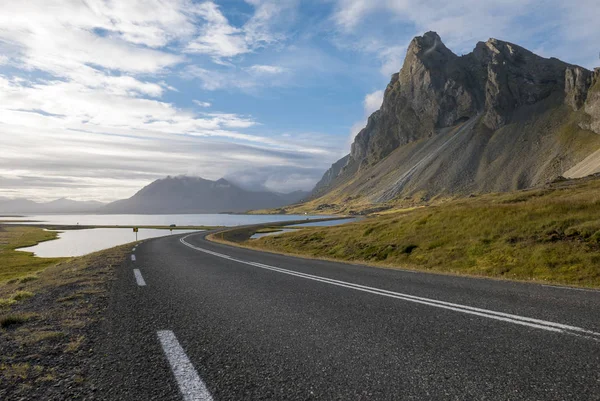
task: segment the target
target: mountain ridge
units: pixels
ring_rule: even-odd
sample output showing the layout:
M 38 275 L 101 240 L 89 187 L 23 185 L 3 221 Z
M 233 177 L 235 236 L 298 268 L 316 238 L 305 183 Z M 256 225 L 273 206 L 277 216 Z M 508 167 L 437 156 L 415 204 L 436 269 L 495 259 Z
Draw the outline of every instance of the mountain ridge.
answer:
M 78 201 L 65 198 L 61 198 L 47 202 L 37 202 L 22 198 L 11 199 L 7 198 L 0 198 L 0 213 L 16 214 L 17 213 L 75 213 L 92 212 L 100 208 L 106 204 L 96 201 Z
M 366 125 L 356 136 L 349 155 L 333 164 L 313 190 L 311 198 L 313 204 L 376 204 L 405 199 L 425 201 L 433 197 L 516 190 L 540 185 L 573 169 L 593 174 L 595 165 L 600 171 L 600 154 L 591 157 L 600 147 L 600 73 L 553 58 L 543 58 L 518 45 L 495 39 L 479 42 L 471 53 L 459 56 L 450 51 L 435 32 L 428 32 L 411 40 L 401 71 L 393 75 L 386 89 L 381 107 L 369 117 Z M 587 158 L 586 168 L 575 168 Z
M 213 181 L 199 177 L 181 176 L 169 177 L 156 180 L 140 190 L 130 198 L 116 201 L 107 205 L 102 209 L 102 213 L 140 213 L 145 214 L 192 213 L 218 213 L 233 212 L 237 213 L 255 209 L 275 208 L 291 204 L 298 201 L 307 194 L 298 190 L 289 194 L 280 194 L 268 191 L 249 191 L 238 186 L 223 178 Z

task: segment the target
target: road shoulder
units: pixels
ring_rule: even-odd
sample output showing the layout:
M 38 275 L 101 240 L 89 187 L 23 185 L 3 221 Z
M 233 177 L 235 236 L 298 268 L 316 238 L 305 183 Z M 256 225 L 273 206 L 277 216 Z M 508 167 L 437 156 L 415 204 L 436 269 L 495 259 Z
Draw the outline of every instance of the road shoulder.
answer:
M 96 345 L 101 337 L 100 323 L 105 317 L 109 291 L 115 276 L 116 268 L 124 263 L 127 252 L 132 248 L 130 244 L 80 257 L 66 259 L 36 274 L 12 280 L 0 286 L 0 298 L 4 301 L 0 307 L 0 399 L 87 399 L 94 390 L 94 385 L 89 376 L 90 367 L 97 349 Z

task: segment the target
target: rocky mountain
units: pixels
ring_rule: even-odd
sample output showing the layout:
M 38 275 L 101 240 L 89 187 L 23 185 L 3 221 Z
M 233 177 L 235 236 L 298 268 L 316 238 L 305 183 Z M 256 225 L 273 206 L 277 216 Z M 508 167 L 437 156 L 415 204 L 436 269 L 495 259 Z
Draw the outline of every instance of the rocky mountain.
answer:
M 48 202 L 44 202 L 40 203 L 25 199 L 16 199 L 0 198 L 0 213 L 12 214 L 25 213 L 45 214 L 46 213 L 88 213 L 97 211 L 104 206 L 104 203 L 93 201 L 77 201 L 63 198 Z
M 369 117 L 366 127 L 359 132 L 352 145 L 350 154 L 332 165 L 315 188 L 312 195 L 316 203 L 377 203 L 407 198 L 425 200 L 438 195 L 455 195 L 520 189 L 535 186 L 562 175 L 576 177 L 600 171 L 600 70 L 593 71 L 552 58 L 543 58 L 517 45 L 494 39 L 478 43 L 471 53 L 459 56 L 447 48 L 436 33 L 429 32 L 412 40 L 400 72 L 393 75 L 386 89 L 382 106 Z
M 213 181 L 197 177 L 179 176 L 156 180 L 143 188 L 130 198 L 108 204 L 101 212 L 106 213 L 141 213 L 145 214 L 196 213 L 242 212 L 255 209 L 275 208 L 290 204 L 298 201 L 306 195 L 303 191 L 290 194 L 280 194 L 264 191 L 251 191 L 243 189 L 224 179 Z

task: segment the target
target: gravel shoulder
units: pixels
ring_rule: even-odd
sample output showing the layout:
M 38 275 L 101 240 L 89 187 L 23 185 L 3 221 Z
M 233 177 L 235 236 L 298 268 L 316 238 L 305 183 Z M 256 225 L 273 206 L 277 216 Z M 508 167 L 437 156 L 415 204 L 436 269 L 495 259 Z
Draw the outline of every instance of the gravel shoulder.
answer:
M 115 278 L 116 270 L 124 263 L 126 254 L 132 248 L 129 244 L 81 257 L 65 259 L 37 274 L 11 280 L 0 286 L 0 369 L 0 399 L 5 400 L 74 400 L 91 398 L 95 385 L 89 374 L 102 333 L 100 328 L 107 308 L 109 290 Z

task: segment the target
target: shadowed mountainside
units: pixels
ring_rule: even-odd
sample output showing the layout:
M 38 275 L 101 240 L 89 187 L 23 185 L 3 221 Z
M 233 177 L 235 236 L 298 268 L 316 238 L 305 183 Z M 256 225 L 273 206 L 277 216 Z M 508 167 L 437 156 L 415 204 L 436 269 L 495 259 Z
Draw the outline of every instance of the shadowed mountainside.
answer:
M 275 208 L 290 204 L 298 201 L 307 194 L 299 191 L 288 194 L 280 194 L 264 191 L 249 191 L 241 188 L 224 179 L 213 181 L 197 177 L 180 176 L 161 179 L 155 181 L 143 188 L 130 198 L 113 202 L 101 210 L 104 213 L 141 213 L 150 214 L 173 213 L 203 213 L 242 212 L 252 209 Z

